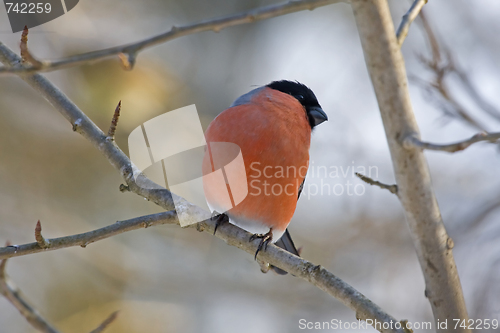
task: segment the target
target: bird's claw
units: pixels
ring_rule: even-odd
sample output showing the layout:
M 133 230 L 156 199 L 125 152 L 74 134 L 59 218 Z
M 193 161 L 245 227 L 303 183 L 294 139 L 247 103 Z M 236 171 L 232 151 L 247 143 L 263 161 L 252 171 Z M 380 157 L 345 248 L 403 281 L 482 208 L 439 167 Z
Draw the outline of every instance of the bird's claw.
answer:
M 229 222 L 229 217 L 224 213 L 221 214 L 215 211 L 213 212 L 212 213 L 211 220 L 215 220 L 216 222 L 213 235 L 215 235 L 216 232 L 219 226 L 225 223 Z
M 273 240 L 272 228 L 265 234 L 254 234 L 250 237 L 249 241 L 251 242 L 256 239 L 260 238 L 261 240 L 255 253 L 254 260 L 256 260 L 258 254 L 263 248 L 266 252 L 268 244 Z

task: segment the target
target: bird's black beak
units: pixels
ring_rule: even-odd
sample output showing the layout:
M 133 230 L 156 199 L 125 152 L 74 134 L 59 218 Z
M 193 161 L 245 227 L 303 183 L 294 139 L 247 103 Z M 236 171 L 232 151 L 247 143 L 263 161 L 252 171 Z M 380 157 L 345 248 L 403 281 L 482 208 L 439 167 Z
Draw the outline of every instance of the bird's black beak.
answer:
M 316 126 L 328 120 L 328 118 L 325 112 L 319 107 L 312 107 L 308 109 L 308 114 L 310 121 L 312 127 Z

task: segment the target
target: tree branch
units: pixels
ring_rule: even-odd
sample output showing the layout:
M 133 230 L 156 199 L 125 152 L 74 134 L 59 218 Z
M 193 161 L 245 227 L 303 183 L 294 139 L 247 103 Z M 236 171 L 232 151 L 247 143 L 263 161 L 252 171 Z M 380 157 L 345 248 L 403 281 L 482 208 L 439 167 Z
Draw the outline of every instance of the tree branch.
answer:
M 19 289 L 8 282 L 8 278 L 5 271 L 7 259 L 0 260 L 0 292 L 20 313 L 36 330 L 45 333 L 59 333 L 59 331 L 52 327 L 24 297 Z M 96 329 L 90 333 L 99 333 L 104 331 L 114 320 L 118 312 L 114 312 Z M 5 245 L 9 247 L 9 244 Z
M 148 215 L 122 221 L 97 229 L 88 232 L 62 237 L 50 239 L 46 240 L 47 246 L 43 247 L 37 242 L 20 245 L 11 245 L 6 247 L 0 248 L 0 259 L 4 259 L 36 253 L 55 250 L 75 246 L 86 247 L 88 244 L 120 234 L 125 232 L 158 225 L 173 224 L 178 224 L 178 222 L 175 211 L 168 211 L 155 214 Z
M 119 311 L 115 311 L 106 319 L 95 329 L 90 332 L 91 333 L 100 333 L 104 331 L 111 323 L 115 321 L 119 313 Z
M 371 178 L 356 172 L 355 175 L 363 181 L 370 185 L 378 186 L 379 187 L 383 189 L 385 189 L 391 192 L 392 193 L 397 195 L 398 189 L 397 185 L 393 184 L 394 185 L 388 185 L 372 179 Z
M 449 144 L 436 144 L 425 142 L 420 140 L 416 137 L 412 135 L 405 138 L 403 142 L 404 147 L 408 149 L 416 148 L 420 149 L 424 149 L 438 151 L 443 151 L 452 153 L 463 150 L 467 148 L 471 145 L 475 143 L 484 141 L 488 141 L 492 143 L 496 143 L 500 138 L 500 132 L 487 134 L 483 132 L 484 133 L 479 133 L 473 136 L 469 139 Z
M 406 14 L 404 15 L 396 33 L 398 45 L 401 47 L 408 33 L 411 24 L 416 18 L 425 4 L 426 4 L 428 0 L 415 0 L 410 8 Z
M 259 252 L 258 260 L 269 263 L 305 280 L 334 297 L 356 312 L 356 317 L 362 320 L 371 319 L 383 323 L 393 323 L 390 329 L 382 329 L 381 332 L 398 332 L 403 333 L 405 329 L 396 329 L 394 324 L 398 322 L 359 292 L 324 268 L 292 254 L 270 243 L 266 251 Z M 175 211 L 163 212 L 116 223 L 112 225 L 82 234 L 50 239 L 51 248 L 42 249 L 35 243 L 20 245 L 8 246 L 0 249 L 0 258 L 7 258 L 63 248 L 73 246 L 86 246 L 90 243 L 110 237 L 117 234 L 145 227 L 166 224 L 178 224 Z M 218 227 L 216 236 L 228 244 L 240 248 L 253 256 L 257 248 L 258 242 L 248 242 L 252 234 L 229 223 Z M 211 218 L 195 225 L 190 226 L 200 231 L 204 231 L 213 235 L 215 225 Z
M 460 101 L 456 99 L 449 90 L 446 82 L 446 78 L 453 74 L 457 76 L 471 99 L 484 112 L 496 120 L 500 122 L 500 111 L 482 97 L 474 86 L 466 73 L 455 60 L 452 54 L 447 47 L 443 43 L 439 43 L 437 37 L 423 12 L 420 15 L 421 22 L 431 49 L 432 55 L 429 59 L 420 54 L 419 59 L 423 65 L 429 69 L 434 74 L 434 78 L 431 83 L 416 77 L 411 77 L 429 93 L 433 93 L 437 96 L 430 95 L 437 100 L 433 102 L 444 111 L 445 115 L 454 117 L 475 128 L 481 131 L 486 131 L 486 127 L 474 117 Z
M 225 28 L 238 25 L 250 23 L 305 10 L 312 10 L 318 7 L 340 2 L 348 2 L 348 0 L 297 0 L 280 4 L 267 6 L 251 10 L 247 12 L 215 19 L 179 27 L 173 26 L 170 31 L 154 36 L 138 42 L 77 55 L 56 61 L 42 60 L 38 61 L 30 66 L 25 66 L 17 65 L 13 67 L 4 67 L 0 68 L 0 75 L 5 74 L 19 74 L 24 73 L 47 72 L 69 67 L 78 66 L 88 63 L 106 59 L 118 55 L 125 69 L 132 69 L 138 53 L 147 48 L 185 36 L 205 31 L 211 31 L 218 32 Z
M 140 174 L 140 170 L 133 166 L 129 159 L 117 145 L 112 140 L 108 140 L 106 135 L 73 103 L 67 98 L 68 97 L 43 76 L 38 74 L 32 75 L 22 75 L 21 78 L 37 91 L 63 115 L 72 125 L 73 130 L 79 133 L 88 140 L 106 157 L 113 167 L 119 171 L 127 184 L 129 190 L 157 204 L 166 210 L 171 210 L 176 209 L 178 214 L 189 216 L 196 215 L 197 221 L 203 220 L 210 217 L 209 213 L 179 197 L 167 190 L 159 187 L 144 176 Z M 8 66 L 11 65 L 19 64 L 21 59 L 13 52 L 3 44 L 0 43 L 0 61 Z M 179 203 L 174 207 L 173 200 L 173 195 Z
M 449 238 L 445 229 L 436 199 L 432 189 L 429 169 L 423 152 L 419 149 L 406 149 L 403 145 L 403 139 L 410 135 L 418 137 L 419 130 L 411 105 L 403 57 L 397 41 L 387 0 L 352 0 L 352 6 L 360 37 L 366 63 L 374 88 L 381 114 L 391 155 L 398 187 L 398 195 L 403 207 L 426 283 L 426 294 L 431 305 L 436 323 L 468 318 L 459 278 L 451 248 L 446 245 Z M 470 330 L 459 328 L 459 332 L 470 332 Z
M 133 175 L 137 173 L 127 156 L 123 153 L 113 141 L 106 139 L 106 135 L 72 102 L 62 92 L 43 76 L 39 74 L 19 76 L 36 90 L 46 99 L 72 124 L 74 129 L 93 144 L 123 176 L 130 191 L 142 196 L 168 210 L 174 210 L 172 197 L 176 195 L 165 189 L 146 187 L 138 185 L 143 184 L 151 185 L 146 177 L 138 177 L 136 182 Z M 266 251 L 259 252 L 258 259 L 269 263 L 307 281 L 336 298 L 356 313 L 356 318 L 362 320 L 371 319 L 382 324 L 379 328 L 381 332 L 394 332 L 405 333 L 404 328 L 395 328 L 396 320 L 367 298 L 352 287 L 325 269 L 279 248 L 271 244 Z M 248 242 L 251 234 L 231 224 L 223 224 L 217 230 L 216 236 L 230 245 L 235 246 L 249 253 L 254 254 L 257 248 L 257 242 Z M 187 218 L 192 218 L 202 222 L 195 224 L 198 230 L 213 234 L 215 223 L 211 218 L 211 214 L 179 197 L 175 207 L 177 214 Z M 0 61 L 8 65 L 19 63 L 20 58 L 4 45 L 0 43 Z M 11 256 L 18 255 L 19 249 L 23 250 L 26 255 L 28 251 L 41 252 L 37 243 L 24 245 L 30 249 L 24 250 L 23 245 L 16 248 L 1 248 L 0 253 Z M 173 220 L 173 211 L 164 213 L 169 221 Z M 56 243 L 53 238 L 50 242 L 51 248 Z M 383 328 L 383 322 L 388 324 L 389 329 Z
M 48 333 L 60 333 L 54 328 L 42 317 L 39 314 L 24 298 L 19 290 L 14 286 L 10 286 L 7 282 L 7 277 L 5 271 L 7 260 L 6 258 L 0 262 L 0 292 L 21 314 L 35 329 L 41 332 Z

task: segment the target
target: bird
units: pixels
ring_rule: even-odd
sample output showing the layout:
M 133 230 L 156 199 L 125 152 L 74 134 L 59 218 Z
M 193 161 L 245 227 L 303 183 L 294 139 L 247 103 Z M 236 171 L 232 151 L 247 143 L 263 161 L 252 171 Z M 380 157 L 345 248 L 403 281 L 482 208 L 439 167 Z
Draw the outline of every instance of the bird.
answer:
M 267 244 L 272 243 L 298 256 L 299 252 L 296 248 L 287 229 L 296 208 L 297 202 L 303 189 L 309 162 L 309 151 L 312 131 L 318 125 L 329 120 L 311 89 L 298 81 L 280 80 L 254 89 L 236 99 L 229 108 L 220 113 L 209 125 L 205 132 L 207 147 L 202 163 L 203 174 L 208 175 L 219 167 L 215 161 L 214 143 L 229 143 L 235 145 L 240 149 L 245 171 L 243 177 L 249 192 L 240 203 L 234 202 L 235 188 L 231 187 L 226 173 L 226 188 L 216 187 L 213 178 L 203 176 L 203 186 L 207 203 L 216 222 L 214 234 L 222 223 L 230 222 L 253 234 L 248 241 L 260 240 L 254 258 L 256 259 L 259 252 L 267 249 Z M 232 209 L 227 207 L 227 194 L 222 192 L 227 191 L 231 194 L 233 189 Z M 272 265 L 273 270 L 279 274 L 288 273 Z M 228 153 L 227 159 L 232 159 L 234 152 Z

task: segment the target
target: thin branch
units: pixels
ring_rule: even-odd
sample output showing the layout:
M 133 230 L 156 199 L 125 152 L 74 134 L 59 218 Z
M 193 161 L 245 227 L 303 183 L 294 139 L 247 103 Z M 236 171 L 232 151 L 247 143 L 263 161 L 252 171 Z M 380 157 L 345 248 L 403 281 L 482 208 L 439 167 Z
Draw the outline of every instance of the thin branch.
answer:
M 362 320 L 371 319 L 383 323 L 394 323 L 391 329 L 385 329 L 380 332 L 405 332 L 401 329 L 397 329 L 393 327 L 397 321 L 352 287 L 325 269 L 306 260 L 296 256 L 274 245 L 269 245 L 268 250 L 259 252 L 258 261 L 269 263 L 305 280 L 338 299 L 347 306 L 356 312 L 356 317 Z M 72 246 L 85 246 L 90 243 L 110 237 L 114 235 L 148 226 L 153 226 L 163 224 L 178 224 L 175 212 L 171 211 L 147 216 L 116 223 L 112 225 L 86 233 L 58 238 L 50 240 L 51 247 L 45 250 L 52 250 Z M 230 245 L 235 246 L 253 255 L 256 250 L 258 242 L 248 242 L 251 234 L 231 224 L 225 224 L 218 227 L 216 236 Z M 44 251 L 34 243 L 0 248 L 0 258 L 7 258 L 35 253 Z M 195 225 L 189 226 L 213 235 L 215 224 L 211 218 Z M 115 232 L 109 232 L 110 227 Z
M 8 282 L 8 278 L 5 271 L 7 259 L 0 260 L 0 292 L 21 314 L 35 329 L 43 333 L 59 333 L 59 331 L 52 327 L 24 297 L 21 292 L 21 291 L 10 282 Z M 116 318 L 118 311 L 116 311 L 109 316 L 100 326 L 90 333 L 99 333 L 104 331 Z M 6 247 L 10 246 L 7 242 Z
M 138 42 L 77 55 L 62 59 L 57 61 L 41 60 L 37 66 L 25 66 L 17 65 L 13 67 L 4 67 L 0 68 L 0 74 L 45 72 L 65 68 L 82 65 L 87 63 L 105 59 L 119 55 L 122 65 L 127 69 L 131 69 L 138 53 L 147 48 L 185 36 L 205 31 L 211 31 L 218 32 L 225 28 L 238 25 L 250 23 L 305 10 L 312 10 L 319 7 L 341 2 L 349 2 L 346 0 L 300 0 L 262 7 L 238 14 L 215 19 L 179 27 L 174 26 L 170 31 L 154 36 Z
M 489 102 L 484 99 L 480 94 L 477 89 L 472 83 L 468 75 L 461 69 L 455 66 L 454 70 L 456 75 L 458 76 L 465 88 L 468 92 L 470 96 L 481 109 L 490 116 L 500 122 L 500 111 L 494 106 Z
M 429 94 L 429 98 L 437 107 L 441 109 L 444 115 L 461 121 L 479 131 L 486 131 L 486 127 L 471 115 L 469 111 L 458 102 L 449 91 L 444 79 L 444 73 L 439 73 L 440 69 L 431 69 L 436 75 L 434 82 L 428 82 L 415 76 L 411 76 L 411 80 L 422 87 Z
M 440 47 L 437 38 L 430 25 L 424 12 L 422 11 L 420 15 L 420 22 L 421 22 L 423 26 L 429 42 L 430 44 L 432 55 L 432 60 L 435 62 L 440 62 L 441 60 L 441 56 Z
M 403 207 L 426 284 L 426 294 L 432 309 L 436 325 L 440 322 L 452 322 L 454 318 L 467 321 L 468 316 L 459 277 L 451 248 L 445 246 L 449 237 L 446 231 L 435 195 L 432 188 L 429 168 L 424 153 L 417 149 L 404 149 L 402 140 L 409 135 L 419 136 L 419 129 L 412 108 L 403 56 L 398 45 L 387 0 L 352 0 L 352 7 L 360 38 L 365 60 L 376 95 L 392 159 L 398 191 L 398 196 Z M 457 328 L 456 332 L 471 332 L 466 328 Z
M 371 178 L 356 172 L 355 175 L 361 179 L 363 181 L 371 185 L 377 186 L 383 189 L 385 189 L 396 195 L 398 194 L 398 188 L 396 184 L 390 185 L 385 184 L 378 181 L 376 181 L 372 179 Z
M 174 194 L 165 189 L 146 187 L 139 185 L 145 183 L 149 185 L 147 177 L 134 178 L 134 168 L 128 158 L 113 141 L 107 140 L 105 135 L 73 102 L 48 80 L 40 74 L 19 76 L 36 90 L 54 106 L 73 126 L 75 130 L 91 142 L 121 174 L 125 180 L 130 191 L 142 196 L 168 210 L 174 210 L 173 199 Z M 396 332 L 403 333 L 404 329 L 394 327 L 395 319 L 352 287 L 319 265 L 315 265 L 271 244 L 266 251 L 259 252 L 258 259 L 267 262 L 309 282 L 339 300 L 356 313 L 356 318 L 362 320 L 371 319 L 382 324 L 376 327 L 382 332 Z M 215 223 L 211 218 L 211 214 L 179 197 L 176 197 L 176 213 L 184 218 L 192 218 L 198 221 L 204 221 L 193 225 L 200 231 L 205 231 L 213 235 Z M 257 247 L 257 242 L 248 242 L 251 234 L 231 224 L 224 224 L 218 228 L 216 236 L 230 245 L 235 246 L 253 255 Z M 20 58 L 4 45 L 0 43 L 0 61 L 7 65 L 19 63 Z M 35 252 L 40 252 L 37 242 L 36 247 L 31 244 L 27 244 L 13 249 L 9 248 L 0 249 L 0 255 L 16 256 L 20 250 L 25 254 L 30 251 Z M 50 239 L 49 251 L 57 243 L 54 239 Z M 167 221 L 173 221 L 173 216 L 168 216 Z M 383 323 L 387 323 L 389 329 L 385 329 Z M 162 214 L 173 215 L 173 211 Z M 106 228 L 114 228 L 112 224 Z M 74 242 L 82 242 L 78 238 Z
M 111 140 L 114 140 L 114 138 L 120 114 L 121 106 L 121 100 L 120 100 L 115 110 L 108 133 L 107 137 Z
M 446 78 L 453 74 L 457 76 L 471 99 L 481 110 L 496 120 L 500 122 L 500 111 L 482 97 L 472 83 L 468 76 L 455 60 L 452 54 L 447 47 L 443 43 L 439 43 L 435 33 L 427 20 L 426 16 L 423 11 L 420 15 L 421 22 L 431 49 L 432 55 L 429 59 L 421 55 L 419 57 L 420 62 L 434 74 L 433 82 L 428 82 L 413 76 L 414 81 L 423 87 L 427 92 L 431 93 L 435 104 L 443 110 L 444 114 L 458 119 L 480 131 L 486 131 L 486 127 L 474 117 L 471 114 L 453 95 L 450 91 L 446 82 Z
M 12 283 L 8 283 L 7 280 L 8 279 L 5 271 L 7 260 L 6 258 L 0 262 L 0 292 L 21 314 L 35 329 L 41 332 L 46 333 L 60 333 L 56 329 L 51 326 L 25 299 L 20 292 L 15 286 L 11 286 Z
M 125 232 L 158 225 L 173 224 L 178 224 L 178 222 L 175 211 L 169 211 L 148 215 L 117 222 L 108 226 L 83 233 L 62 237 L 50 239 L 46 240 L 47 247 L 41 247 L 38 242 L 19 245 L 11 245 L 6 247 L 0 248 L 0 259 L 3 259 L 25 255 L 75 246 L 85 247 L 91 243 L 117 235 Z
M 496 143 L 500 138 L 500 132 L 487 134 L 483 132 L 484 133 L 479 133 L 466 140 L 454 143 L 448 144 L 436 144 L 425 142 L 420 140 L 416 137 L 412 135 L 404 139 L 403 144 L 406 148 L 415 148 L 431 150 L 439 151 L 443 151 L 452 153 L 464 150 L 473 144 L 479 142 L 487 141 L 492 143 Z
M 100 333 L 104 331 L 111 323 L 115 321 L 119 313 L 119 311 L 115 311 L 97 327 L 97 328 L 90 332 L 91 333 Z
M 398 45 L 401 47 L 408 33 L 411 24 L 416 18 L 425 4 L 426 4 L 428 0 L 415 0 L 410 8 L 406 14 L 404 15 L 396 33 Z
M 189 212 L 196 213 L 200 216 L 207 216 L 198 220 L 202 220 L 211 216 L 208 213 L 179 197 L 179 204 L 175 208 L 173 202 L 173 195 L 168 190 L 160 188 L 155 184 L 141 174 L 139 170 L 134 166 L 126 155 L 112 140 L 108 140 L 106 135 L 72 102 L 68 99 L 66 95 L 41 75 L 36 74 L 34 75 L 23 75 L 20 77 L 36 90 L 54 106 L 72 125 L 73 130 L 79 133 L 85 138 L 106 157 L 113 167 L 118 170 L 125 180 L 129 190 L 140 195 L 148 200 L 153 202 L 162 207 L 168 211 L 176 208 L 178 214 L 184 214 L 189 216 Z M 0 61 L 8 66 L 19 63 L 21 59 L 3 44 L 0 43 Z
M 500 208 L 500 201 L 499 201 L 492 203 L 488 203 L 481 208 L 480 207 L 480 211 L 474 211 L 473 213 L 475 216 L 469 221 L 468 222 L 464 229 L 464 230 L 461 234 L 465 236 L 466 236 L 470 235 L 472 230 L 476 229 L 480 228 L 479 227 L 486 218 L 493 212 L 499 208 Z
M 386 313 L 371 301 L 348 284 L 340 279 L 320 265 L 316 265 L 302 258 L 296 256 L 272 244 L 271 243 L 266 251 L 259 252 L 257 260 L 269 263 L 286 271 L 295 276 L 307 281 L 341 301 L 345 305 L 356 312 L 356 318 L 363 320 L 379 317 L 376 320 L 387 323 L 388 329 L 379 326 L 375 327 L 381 332 L 406 332 L 401 328 L 396 328 L 398 321 Z M 253 256 L 257 247 L 257 242 L 248 242 L 251 234 L 229 223 L 218 226 L 216 237 L 223 239 L 228 244 L 240 248 Z M 213 234 L 215 224 L 210 220 L 200 223 L 200 230 Z

